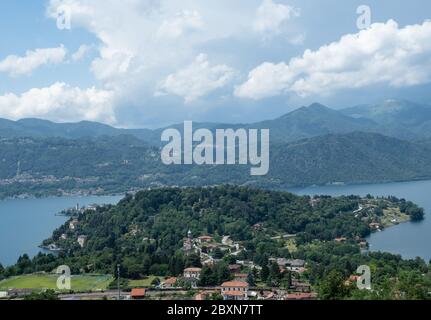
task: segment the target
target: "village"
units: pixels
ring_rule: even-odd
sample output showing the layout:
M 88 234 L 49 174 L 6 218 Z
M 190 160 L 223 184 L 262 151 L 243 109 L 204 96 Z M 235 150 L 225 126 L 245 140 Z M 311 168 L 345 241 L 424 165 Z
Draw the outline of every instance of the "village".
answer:
M 259 272 L 262 268 L 256 265 L 252 261 L 236 260 L 235 264 L 228 264 L 229 272 L 232 280 L 221 283 L 217 286 L 213 287 L 200 287 L 199 284 L 203 269 L 199 267 L 191 267 L 185 268 L 182 277 L 169 277 L 162 282 L 155 288 L 148 289 L 140 288 L 135 288 L 131 290 L 129 299 L 150 299 L 163 297 L 165 299 L 182 297 L 180 293 L 195 300 L 209 300 L 213 299 L 234 300 L 309 300 L 317 298 L 317 294 L 313 292 L 311 286 L 307 281 L 295 279 L 306 271 L 306 264 L 304 260 L 296 259 L 277 258 L 270 258 L 270 262 L 277 264 L 281 272 L 290 272 L 297 275 L 291 282 L 290 287 L 285 289 L 277 288 L 270 288 L 263 284 L 255 285 L 250 285 L 248 281 L 253 272 Z M 211 236 L 205 235 L 194 238 L 191 231 L 189 231 L 183 242 L 183 251 L 185 255 L 196 254 L 200 256 L 202 266 L 211 266 L 223 260 L 212 257 L 214 252 L 220 250 L 224 252 L 228 252 L 230 256 L 236 256 L 244 249 L 240 243 L 231 240 L 229 236 L 223 236 L 219 243 Z M 190 292 L 194 295 L 190 297 Z

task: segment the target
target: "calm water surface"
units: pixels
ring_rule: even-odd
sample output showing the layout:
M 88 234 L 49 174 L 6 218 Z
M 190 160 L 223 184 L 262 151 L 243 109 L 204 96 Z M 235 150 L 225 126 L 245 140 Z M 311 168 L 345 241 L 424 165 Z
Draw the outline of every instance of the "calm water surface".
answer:
M 359 185 L 330 186 L 316 187 L 310 187 L 303 189 L 291 189 L 289 191 L 302 195 L 330 195 L 334 196 L 345 195 L 359 195 L 364 196 L 368 194 L 375 196 L 385 196 L 392 195 L 412 201 L 424 208 L 426 212 L 425 221 L 418 223 L 404 223 L 394 227 L 387 229 L 383 232 L 372 234 L 369 240 L 371 250 L 376 251 L 382 251 L 400 254 L 405 258 L 410 258 L 421 257 L 428 262 L 431 258 L 431 181 L 416 181 L 414 182 L 393 183 L 385 184 Z
M 116 204 L 122 197 L 118 196 L 106 197 L 84 196 L 86 197 L 61 197 L 38 199 L 17 199 L 0 201 L 0 261 L 4 266 L 14 264 L 19 256 L 25 253 L 33 256 L 41 250 L 38 247 L 44 239 L 50 237 L 53 231 L 67 220 L 67 217 L 56 216 L 57 213 L 64 209 L 70 208 L 79 203 L 80 206 L 92 204 Z
M 0 263 L 7 265 L 13 264 L 21 254 L 26 253 L 33 256 L 41 250 L 37 246 L 52 234 L 52 231 L 65 222 L 67 218 L 54 215 L 64 209 L 69 208 L 79 203 L 80 205 L 117 203 L 122 197 L 116 196 L 114 197 L 73 197 L 34 199 L 21 199 L 0 201 Z M 288 190 L 301 195 L 330 195 L 334 196 L 355 194 L 363 196 L 370 194 L 377 196 L 385 196 L 392 195 L 412 201 L 424 208 L 426 212 L 425 221 L 418 223 L 406 223 L 387 229 L 383 232 L 373 234 L 369 239 L 370 249 L 375 251 L 379 250 L 399 254 L 406 258 L 422 257 L 428 262 L 431 258 L 431 181 L 416 181 L 412 182 L 381 184 L 312 187 L 297 189 Z

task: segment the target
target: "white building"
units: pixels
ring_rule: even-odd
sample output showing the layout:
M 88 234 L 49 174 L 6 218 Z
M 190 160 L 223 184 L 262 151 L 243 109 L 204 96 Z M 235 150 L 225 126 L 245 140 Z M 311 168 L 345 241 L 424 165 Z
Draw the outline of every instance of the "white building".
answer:
M 87 239 L 87 236 L 86 235 L 82 235 L 78 237 L 77 241 L 78 243 L 81 247 L 82 248 L 83 248 Z
M 248 299 L 248 295 L 249 285 L 247 282 L 237 281 L 228 281 L 230 282 L 226 282 L 221 285 L 221 296 L 222 294 L 224 300 L 246 300 Z

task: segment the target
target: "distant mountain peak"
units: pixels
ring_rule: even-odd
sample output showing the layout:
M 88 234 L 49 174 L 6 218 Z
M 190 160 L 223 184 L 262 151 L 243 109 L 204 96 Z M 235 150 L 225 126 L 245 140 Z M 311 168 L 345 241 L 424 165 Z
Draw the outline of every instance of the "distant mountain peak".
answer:
M 313 103 L 306 108 L 311 109 L 324 110 L 331 109 L 326 106 L 322 104 L 316 102 L 314 103 Z

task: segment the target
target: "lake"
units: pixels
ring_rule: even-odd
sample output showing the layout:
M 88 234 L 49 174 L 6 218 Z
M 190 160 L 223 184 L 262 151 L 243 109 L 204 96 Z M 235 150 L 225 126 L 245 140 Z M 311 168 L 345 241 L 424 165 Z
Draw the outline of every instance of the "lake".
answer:
M 85 196 L 81 197 L 57 197 L 38 199 L 16 199 L 0 201 L 0 262 L 5 266 L 14 264 L 20 255 L 26 253 L 33 256 L 42 250 L 38 247 L 44 239 L 49 238 L 54 230 L 64 223 L 69 218 L 62 216 L 56 216 L 61 210 L 73 207 L 77 204 L 81 206 L 93 204 L 116 204 L 123 197 L 119 196 L 96 197 L 98 196 Z
M 116 204 L 122 197 L 118 196 L 112 197 L 90 197 L 72 197 L 33 199 L 19 199 L 0 201 L 0 263 L 7 265 L 14 264 L 19 256 L 26 253 L 32 256 L 41 251 L 38 247 L 43 240 L 51 236 L 53 230 L 65 222 L 68 218 L 54 215 L 62 210 L 74 206 L 78 203 L 82 205 L 97 204 Z M 370 249 L 376 251 L 380 250 L 397 254 L 401 254 L 404 258 L 413 258 L 420 256 L 428 262 L 431 258 L 431 181 L 416 181 L 412 182 L 381 184 L 329 186 L 303 188 L 299 189 L 290 189 L 289 191 L 302 195 L 330 195 L 334 196 L 355 194 L 363 196 L 370 194 L 377 196 L 383 196 L 392 195 L 415 202 L 426 210 L 426 216 L 425 221 L 418 223 L 406 223 L 387 229 L 383 232 L 373 234 L 369 239 Z
M 290 189 L 291 192 L 302 195 L 329 195 L 333 196 L 346 195 L 357 195 L 364 196 L 368 194 L 375 196 L 386 196 L 391 195 L 409 200 L 414 202 L 425 209 L 426 213 L 425 220 L 419 223 L 404 223 L 387 229 L 379 233 L 373 233 L 368 240 L 370 244 L 370 250 L 375 251 L 383 251 L 401 255 L 405 258 L 409 258 L 422 257 L 427 263 L 431 258 L 431 181 L 416 181 L 410 182 L 364 185 L 349 185 L 333 186 L 311 187 L 299 189 Z

